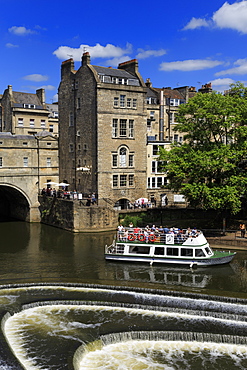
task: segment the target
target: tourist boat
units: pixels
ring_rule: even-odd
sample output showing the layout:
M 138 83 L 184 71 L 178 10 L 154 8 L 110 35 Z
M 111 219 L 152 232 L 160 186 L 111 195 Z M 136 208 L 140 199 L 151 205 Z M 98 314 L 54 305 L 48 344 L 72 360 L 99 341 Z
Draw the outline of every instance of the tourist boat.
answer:
M 149 233 L 145 230 L 139 230 L 137 233 L 128 231 L 122 232 L 118 232 L 117 237 L 117 242 L 115 238 L 112 244 L 105 247 L 105 260 L 122 261 L 147 262 L 151 265 L 154 263 L 161 263 L 177 265 L 187 265 L 190 267 L 202 267 L 225 264 L 231 262 L 236 253 L 228 251 L 220 251 L 212 250 L 202 232 L 197 230 L 195 232 L 175 229 L 179 231 L 170 231 L 166 233 L 153 232 Z

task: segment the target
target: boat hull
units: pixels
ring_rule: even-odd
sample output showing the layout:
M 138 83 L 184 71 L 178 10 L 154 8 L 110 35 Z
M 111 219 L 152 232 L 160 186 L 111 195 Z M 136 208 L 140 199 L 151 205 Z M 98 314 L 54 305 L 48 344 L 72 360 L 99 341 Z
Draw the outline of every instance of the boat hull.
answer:
M 153 264 L 154 263 L 162 264 L 181 265 L 186 265 L 192 267 L 192 266 L 205 267 L 209 266 L 220 265 L 230 263 L 236 253 L 228 253 L 230 254 L 225 256 L 219 257 L 214 257 L 202 259 L 197 259 L 193 258 L 191 259 L 173 258 L 161 257 L 141 256 L 125 255 L 109 254 L 105 254 L 105 260 L 117 261 L 136 262 Z

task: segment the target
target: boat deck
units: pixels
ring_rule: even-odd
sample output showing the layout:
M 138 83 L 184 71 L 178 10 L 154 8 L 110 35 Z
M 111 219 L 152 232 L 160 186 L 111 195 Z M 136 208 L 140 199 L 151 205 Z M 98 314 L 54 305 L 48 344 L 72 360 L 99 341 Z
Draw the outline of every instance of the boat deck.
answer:
M 170 231 L 166 233 L 162 231 L 161 232 L 157 230 L 153 231 L 148 231 L 145 229 L 140 229 L 136 230 L 131 228 L 125 228 L 125 231 L 118 231 L 117 238 L 117 242 L 129 242 L 140 243 L 147 242 L 145 243 L 165 244 L 169 244 L 182 245 L 187 239 L 192 238 L 197 238 L 202 232 L 197 230 L 188 232 L 188 230 L 173 229 L 175 231 Z

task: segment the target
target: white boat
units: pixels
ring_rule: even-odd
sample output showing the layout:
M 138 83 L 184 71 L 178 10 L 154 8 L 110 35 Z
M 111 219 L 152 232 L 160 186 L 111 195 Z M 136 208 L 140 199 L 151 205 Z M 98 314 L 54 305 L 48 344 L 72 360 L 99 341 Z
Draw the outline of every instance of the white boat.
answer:
M 228 251 L 218 251 L 212 250 L 203 233 L 199 231 L 189 234 L 183 231 L 168 233 L 148 233 L 144 230 L 139 230 L 139 233 L 129 232 L 118 232 L 117 239 L 110 245 L 105 247 L 105 260 L 121 261 L 146 262 L 152 265 L 154 263 L 160 263 L 180 265 L 187 265 L 191 267 L 219 265 L 229 263 L 237 253 Z

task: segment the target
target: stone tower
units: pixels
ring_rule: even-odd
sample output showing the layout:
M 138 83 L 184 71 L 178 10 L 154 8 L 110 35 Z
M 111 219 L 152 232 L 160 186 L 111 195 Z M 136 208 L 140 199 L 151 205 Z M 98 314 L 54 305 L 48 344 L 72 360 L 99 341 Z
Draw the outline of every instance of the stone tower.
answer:
M 76 190 L 86 194 L 97 193 L 99 199 L 106 199 L 113 204 L 117 202 L 122 206 L 140 197 L 146 196 L 146 122 L 147 118 L 146 103 L 146 87 L 138 71 L 138 63 L 136 59 L 119 64 L 118 68 L 110 68 L 91 65 L 89 53 L 83 53 L 80 69 L 75 70 L 73 58 L 63 62 L 61 68 L 61 82 L 59 88 L 59 108 L 60 126 L 59 130 L 60 164 L 60 180 L 69 182 Z

